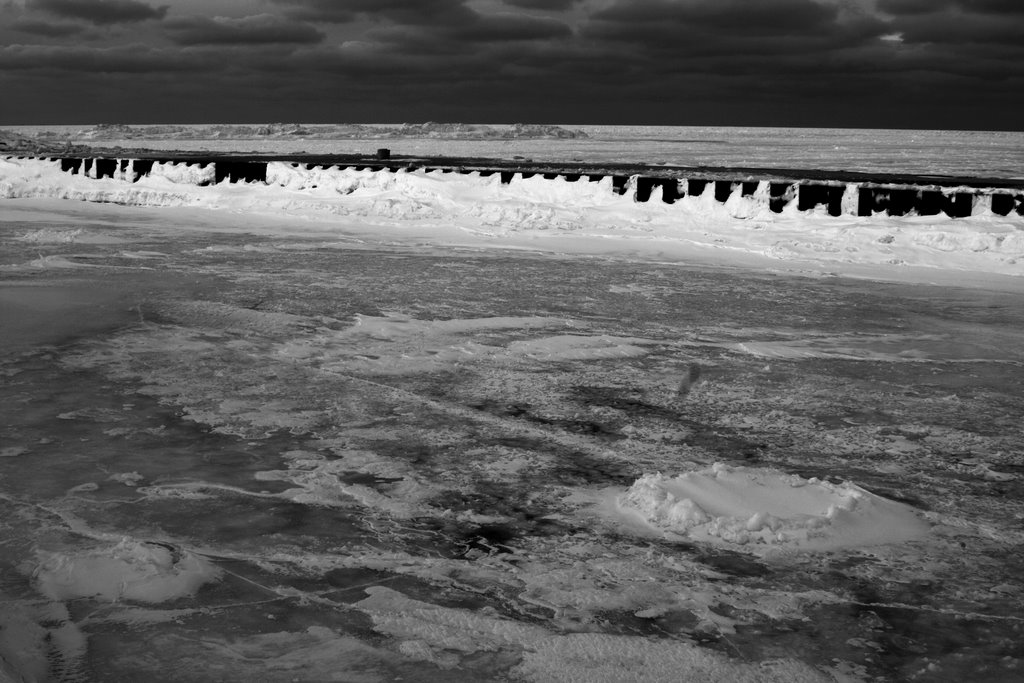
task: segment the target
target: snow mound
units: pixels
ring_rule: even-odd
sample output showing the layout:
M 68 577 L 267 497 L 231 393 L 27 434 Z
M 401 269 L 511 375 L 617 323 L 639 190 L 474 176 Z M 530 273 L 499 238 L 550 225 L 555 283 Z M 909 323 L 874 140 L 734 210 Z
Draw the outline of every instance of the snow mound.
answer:
M 909 506 L 882 498 L 850 482 L 834 484 L 814 478 L 807 479 L 773 470 L 733 467 L 717 463 L 710 468 L 669 478 L 659 473 L 643 475 L 617 501 L 619 510 L 655 528 L 695 540 L 750 549 L 778 549 L 822 550 L 898 543 L 922 537 L 930 526 Z
M 166 544 L 125 539 L 115 545 L 77 553 L 41 552 L 41 561 L 34 574 L 37 588 L 50 599 L 62 601 L 80 598 L 91 598 L 107 601 L 130 600 L 151 603 L 158 603 L 194 594 L 202 585 L 218 578 L 220 571 L 206 559 Z

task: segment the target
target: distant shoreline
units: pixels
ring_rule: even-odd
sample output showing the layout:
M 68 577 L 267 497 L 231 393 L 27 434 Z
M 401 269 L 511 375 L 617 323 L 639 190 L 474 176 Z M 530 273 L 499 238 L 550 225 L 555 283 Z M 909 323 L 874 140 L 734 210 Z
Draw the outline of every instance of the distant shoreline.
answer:
M 148 126 L 105 125 L 75 130 L 71 127 L 0 130 L 0 152 L 40 155 L 126 157 L 149 159 L 250 158 L 254 161 L 279 160 L 318 164 L 361 162 L 382 148 L 390 149 L 390 162 L 418 165 L 521 167 L 530 172 L 545 169 L 620 174 L 635 169 L 649 177 L 702 173 L 707 177 L 727 179 L 747 171 L 760 177 L 869 182 L 983 185 L 1000 188 L 1017 188 L 1024 179 L 1024 133 L 815 129 L 586 126 L 576 131 L 562 126 L 507 125 L 503 127 L 456 123 L 381 125 L 312 125 L 283 123 L 266 125 Z

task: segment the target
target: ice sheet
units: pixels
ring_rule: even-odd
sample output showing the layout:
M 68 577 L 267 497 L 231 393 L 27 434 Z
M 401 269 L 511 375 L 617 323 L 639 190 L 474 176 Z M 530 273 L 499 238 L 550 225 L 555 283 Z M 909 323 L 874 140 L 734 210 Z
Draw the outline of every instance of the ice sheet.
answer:
M 588 229 L 475 236 L 474 249 L 429 247 L 455 233 L 436 219 L 309 216 L 11 199 L 2 228 L 7 263 L 57 255 L 90 268 L 39 268 L 6 275 L 5 291 L 34 343 L 0 358 L 6 427 L 0 457 L 1 654 L 22 676 L 63 680 L 151 678 L 169 670 L 197 680 L 215 670 L 226 680 L 450 680 L 458 674 L 478 679 L 587 680 L 659 679 L 798 680 L 849 670 L 867 678 L 1006 678 L 1019 669 L 1020 421 L 1020 308 L 1017 294 L 793 277 L 641 259 L 570 257 L 479 248 L 506 245 L 528 234 L 582 251 L 597 248 Z M 588 503 L 605 490 L 619 497 L 634 489 L 637 506 L 602 516 Z M 201 574 L 190 557 L 221 572 L 192 589 Z M 88 242 L 93 235 L 116 235 L 132 243 Z M 519 216 L 529 197 L 509 201 L 509 216 Z M 338 201 L 385 191 L 365 185 Z M 725 459 L 742 466 L 708 471 L 707 463 Z M 622 226 L 645 209 L 627 203 Z M 203 193 L 254 189 L 185 187 Z M 410 206 L 398 193 L 390 211 Z

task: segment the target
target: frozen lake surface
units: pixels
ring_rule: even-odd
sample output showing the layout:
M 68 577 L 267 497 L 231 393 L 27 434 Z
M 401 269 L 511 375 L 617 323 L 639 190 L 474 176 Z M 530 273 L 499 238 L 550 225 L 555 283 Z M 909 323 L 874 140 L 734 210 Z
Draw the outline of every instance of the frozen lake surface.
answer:
M 1019 680 L 1024 654 L 1024 571 L 1021 564 L 1024 512 L 1024 313 L 1018 288 L 941 286 L 771 272 L 756 263 L 697 262 L 675 252 L 634 254 L 608 247 L 575 254 L 475 244 L 441 244 L 417 228 L 327 234 L 295 218 L 193 209 L 157 209 L 43 199 L 0 203 L 0 378 L 0 680 L 538 681 Z

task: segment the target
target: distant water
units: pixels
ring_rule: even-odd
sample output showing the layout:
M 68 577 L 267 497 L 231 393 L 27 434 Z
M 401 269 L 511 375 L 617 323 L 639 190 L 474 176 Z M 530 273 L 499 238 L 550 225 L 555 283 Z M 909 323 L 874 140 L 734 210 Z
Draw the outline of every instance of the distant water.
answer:
M 396 155 L 507 158 L 522 157 L 539 161 L 617 162 L 690 166 L 716 166 L 813 169 L 1009 178 L 1024 178 L 1024 132 L 796 128 L 641 126 L 579 126 L 563 124 L 565 128 L 584 131 L 590 137 L 575 139 L 456 140 L 436 138 L 321 139 L 302 137 L 201 140 L 89 140 L 73 135 L 88 126 L 14 127 L 16 131 L 28 133 L 43 131 L 71 134 L 71 140 L 96 145 L 201 151 L 277 153 L 366 154 L 386 146 Z

